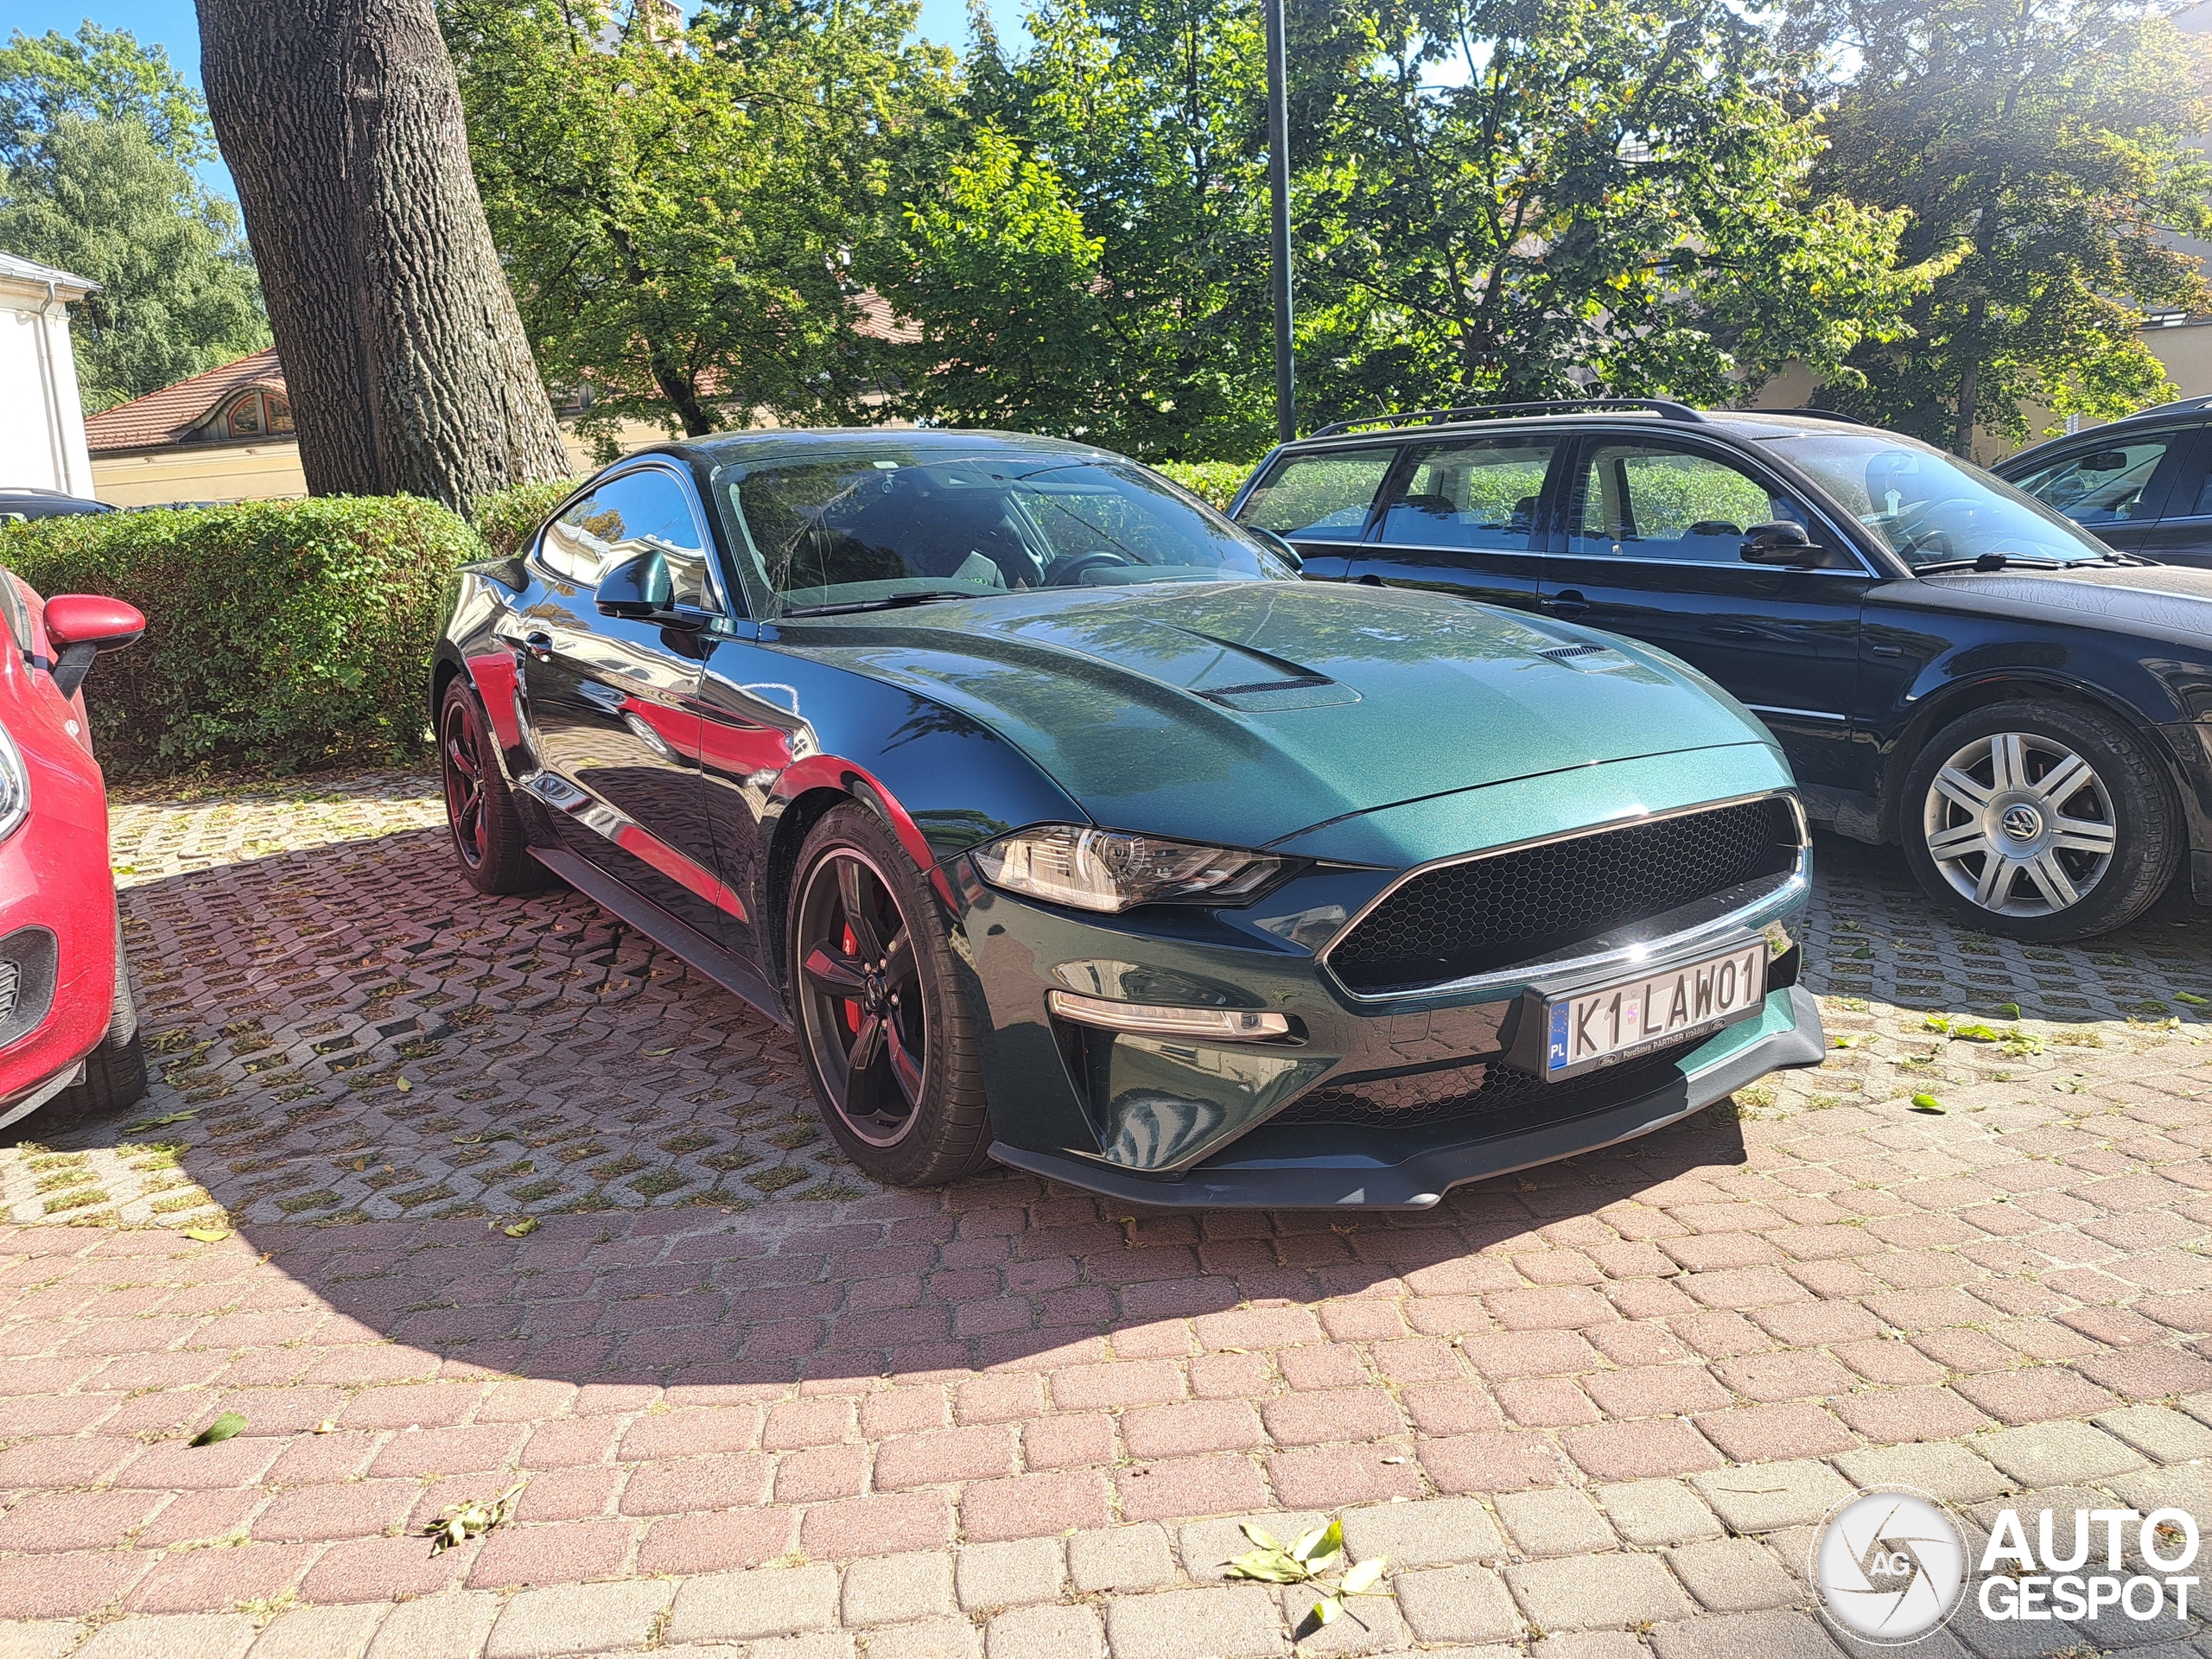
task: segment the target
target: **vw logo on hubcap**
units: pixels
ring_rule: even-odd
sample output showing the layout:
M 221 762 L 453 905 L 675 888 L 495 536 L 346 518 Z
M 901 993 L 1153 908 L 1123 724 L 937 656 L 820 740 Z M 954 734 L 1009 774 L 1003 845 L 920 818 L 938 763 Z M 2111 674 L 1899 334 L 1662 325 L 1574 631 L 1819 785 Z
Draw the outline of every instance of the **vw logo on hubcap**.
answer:
M 2024 842 L 2035 839 L 2041 832 L 2044 827 L 2041 815 L 2032 808 L 2024 804 L 2014 804 L 2004 812 L 2001 821 L 2003 830 L 2009 839 Z

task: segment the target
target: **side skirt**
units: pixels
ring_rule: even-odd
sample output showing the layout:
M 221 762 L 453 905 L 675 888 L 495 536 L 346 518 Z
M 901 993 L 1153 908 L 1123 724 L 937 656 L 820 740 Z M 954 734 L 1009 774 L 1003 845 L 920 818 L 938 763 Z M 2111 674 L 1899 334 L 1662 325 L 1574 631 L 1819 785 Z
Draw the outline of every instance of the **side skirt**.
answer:
M 750 964 L 661 907 L 628 888 L 578 855 L 562 849 L 532 846 L 530 855 L 584 894 L 744 1001 L 787 1031 L 792 1024 L 779 995 Z

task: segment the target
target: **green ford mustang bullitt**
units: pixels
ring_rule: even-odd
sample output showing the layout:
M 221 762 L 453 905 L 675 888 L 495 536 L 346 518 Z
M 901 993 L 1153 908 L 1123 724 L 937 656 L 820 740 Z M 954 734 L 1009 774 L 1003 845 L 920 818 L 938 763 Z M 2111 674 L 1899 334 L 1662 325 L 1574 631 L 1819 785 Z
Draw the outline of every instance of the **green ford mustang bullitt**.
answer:
M 1430 1205 L 1451 1186 L 1644 1134 L 1783 1066 L 1817 1064 L 1823 1046 L 1815 1004 L 1798 983 L 1808 851 L 1788 768 L 1761 726 L 1707 682 L 1662 652 L 1586 630 L 1414 592 L 1301 582 L 1287 545 L 1237 528 L 1146 468 L 1088 447 L 1005 435 L 878 430 L 737 435 L 674 443 L 609 467 L 567 500 L 517 556 L 462 574 L 430 686 L 459 868 L 482 892 L 512 894 L 562 878 L 794 1031 L 827 1125 L 857 1166 L 886 1182 L 937 1184 L 997 1161 L 1133 1202 L 1173 1205 Z

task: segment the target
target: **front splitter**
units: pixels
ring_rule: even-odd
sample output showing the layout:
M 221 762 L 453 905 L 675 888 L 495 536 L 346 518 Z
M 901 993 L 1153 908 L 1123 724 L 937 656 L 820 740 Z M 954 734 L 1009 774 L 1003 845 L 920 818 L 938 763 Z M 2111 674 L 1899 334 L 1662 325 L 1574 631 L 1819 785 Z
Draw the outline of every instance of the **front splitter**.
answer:
M 1778 1069 L 1820 1065 L 1827 1045 L 1815 999 L 1801 986 L 1788 988 L 1790 1023 L 1707 1066 L 1636 1097 L 1560 1122 L 1424 1152 L 1401 1163 L 1199 1169 L 1178 1178 L 1135 1176 L 1092 1160 L 994 1142 L 992 1156 L 1011 1167 L 1132 1204 L 1179 1209 L 1352 1207 L 1419 1210 L 1434 1206 L 1451 1188 L 1611 1146 L 1666 1128 Z

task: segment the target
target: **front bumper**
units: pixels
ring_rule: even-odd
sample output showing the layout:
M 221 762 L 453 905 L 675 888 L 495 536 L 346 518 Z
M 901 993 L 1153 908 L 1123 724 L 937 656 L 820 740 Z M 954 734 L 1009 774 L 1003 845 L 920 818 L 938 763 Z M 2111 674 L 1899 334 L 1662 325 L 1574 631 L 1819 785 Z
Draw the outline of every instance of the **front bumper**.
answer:
M 1726 1029 L 1678 1064 L 1674 1077 L 1622 1100 L 1598 1103 L 1574 1116 L 1476 1138 L 1427 1145 L 1393 1163 L 1388 1131 L 1376 1131 L 1332 1154 L 1315 1143 L 1305 1154 L 1288 1147 L 1272 1155 L 1258 1147 L 1241 1157 L 1236 1148 L 1183 1174 L 1167 1179 L 1128 1173 L 1096 1162 L 995 1141 L 993 1157 L 1013 1167 L 1135 1204 L 1178 1208 L 1358 1206 L 1421 1210 L 1436 1205 L 1450 1188 L 1618 1143 L 1674 1124 L 1775 1070 L 1821 1065 L 1826 1044 L 1815 998 L 1800 986 L 1771 992 L 1760 1019 Z
M 1625 969 L 1618 954 L 1548 958 L 1416 992 L 1354 995 L 1316 954 L 1395 876 L 1389 869 L 1318 864 L 1243 909 L 1159 906 L 1121 916 L 1086 915 L 989 888 L 964 858 L 944 867 L 957 899 L 954 944 L 974 1007 L 989 1010 L 977 1037 L 1000 1162 L 1134 1203 L 1204 1206 L 1431 1205 L 1452 1185 L 1598 1147 L 1663 1127 L 1778 1067 L 1819 1064 L 1823 1043 L 1815 1003 L 1796 987 L 1810 870 L 1802 855 L 1796 870 L 1608 938 L 1643 966 Z M 1738 948 L 1764 938 L 1770 992 L 1754 1015 L 1580 1079 L 1546 1084 L 1527 1070 L 1529 1017 L 1541 999 L 1585 992 Z M 1167 1035 L 1077 1023 L 1051 1011 L 1055 988 L 1088 999 L 1265 1014 L 1281 1036 L 1251 1040 Z

